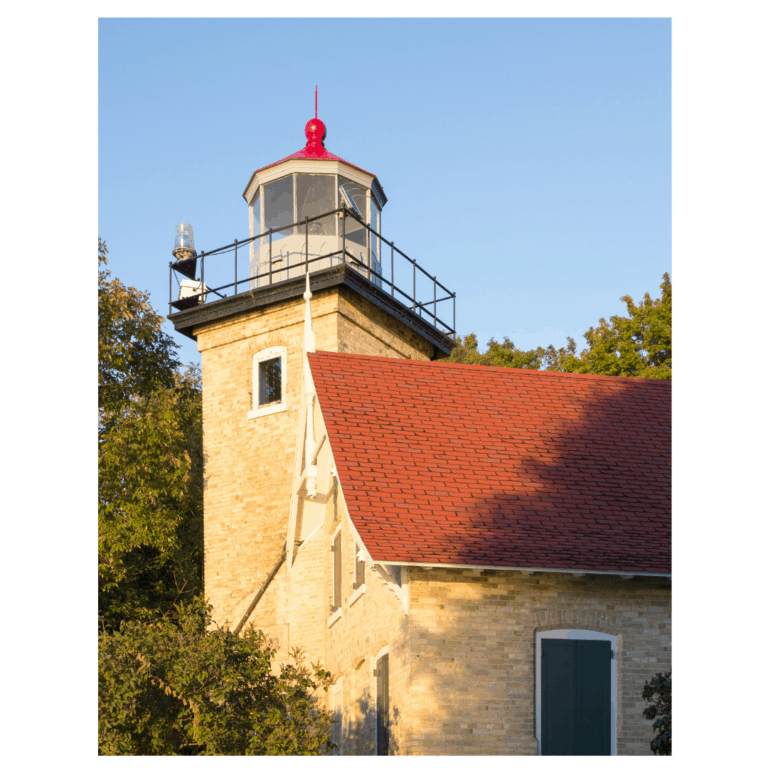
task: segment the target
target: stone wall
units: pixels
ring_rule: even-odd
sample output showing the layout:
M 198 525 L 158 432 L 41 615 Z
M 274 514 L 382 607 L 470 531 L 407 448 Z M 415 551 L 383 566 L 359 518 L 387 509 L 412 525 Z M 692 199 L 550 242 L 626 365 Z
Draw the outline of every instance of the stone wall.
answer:
M 206 597 L 214 605 L 214 620 L 223 626 L 236 624 L 280 555 L 286 539 L 299 419 L 303 363 L 304 300 L 296 298 L 235 316 L 224 318 L 195 330 L 202 359 L 203 389 L 204 507 L 204 572 Z M 431 357 L 432 346 L 393 318 L 378 318 L 379 309 L 351 296 L 347 289 L 337 287 L 315 293 L 311 304 L 317 349 L 396 357 Z M 287 347 L 287 410 L 248 420 L 253 394 L 252 358 L 255 353 L 272 346 Z M 288 597 L 279 595 L 285 585 L 282 576 L 272 585 L 252 616 L 254 623 L 284 643 L 288 642 L 282 610 Z
M 404 746 L 407 754 L 484 754 L 517 755 L 536 754 L 535 723 L 535 632 L 553 629 L 586 629 L 614 635 L 618 638 L 618 693 L 617 750 L 619 755 L 648 755 L 652 724 L 641 716 L 645 704 L 640 695 L 644 681 L 671 667 L 670 581 L 650 576 L 624 580 L 617 576 L 540 573 L 529 575 L 511 571 L 479 571 L 467 569 L 428 569 L 409 567 L 410 626 L 412 655 L 412 687 L 408 708 L 413 734 Z
M 405 712 L 408 689 L 410 684 L 410 657 L 408 643 L 408 618 L 400 599 L 378 569 L 365 568 L 365 590 L 355 595 L 353 589 L 355 574 L 354 551 L 355 544 L 349 519 L 345 512 L 342 498 L 335 515 L 330 504 L 324 526 L 325 556 L 324 582 L 326 611 L 323 621 L 326 626 L 333 594 L 333 567 L 331 549 L 334 534 L 340 524 L 342 553 L 341 614 L 326 631 L 326 668 L 343 681 L 342 754 L 376 754 L 375 730 L 376 698 L 375 660 L 380 651 L 387 646 L 389 656 L 390 754 L 402 754 L 407 735 Z

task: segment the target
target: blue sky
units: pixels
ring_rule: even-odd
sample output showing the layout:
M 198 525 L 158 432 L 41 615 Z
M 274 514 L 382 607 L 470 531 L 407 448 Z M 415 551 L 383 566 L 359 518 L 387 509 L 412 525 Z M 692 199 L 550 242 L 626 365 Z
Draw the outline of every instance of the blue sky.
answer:
M 602 317 L 625 313 L 621 295 L 657 297 L 663 272 L 671 270 L 671 23 L 669 19 L 191 19 L 100 19 L 99 28 L 99 234 L 108 244 L 113 275 L 150 293 L 154 308 L 167 315 L 168 277 L 175 223 L 184 220 L 193 223 L 198 252 L 248 237 L 247 207 L 241 193 L 254 170 L 304 147 L 303 127 L 314 112 L 314 85 L 319 86 L 319 116 L 327 125 L 326 149 L 377 175 L 390 199 L 383 212 L 383 232 L 457 295 L 458 333 L 476 332 L 481 342 L 507 335 L 520 347 L 565 343 L 568 334 L 583 346 L 582 333 Z M 167 321 L 185 363 L 200 361 L 195 343 L 176 334 Z

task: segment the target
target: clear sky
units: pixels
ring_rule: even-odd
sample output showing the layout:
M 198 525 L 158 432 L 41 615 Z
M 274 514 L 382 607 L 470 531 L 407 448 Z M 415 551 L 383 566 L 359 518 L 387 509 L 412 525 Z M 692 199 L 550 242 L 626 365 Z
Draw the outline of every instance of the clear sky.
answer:
M 304 147 L 304 124 L 314 113 L 314 85 L 319 86 L 319 116 L 327 125 L 326 149 L 377 175 L 390 199 L 383 212 L 383 233 L 457 294 L 458 333 L 476 332 L 481 342 L 507 335 L 520 347 L 564 343 L 569 334 L 583 347 L 582 333 L 602 317 L 625 313 L 621 295 L 658 297 L 663 272 L 671 270 L 671 23 L 669 19 L 388 19 L 382 20 L 308 19 L 101 19 L 99 23 L 99 234 L 108 244 L 113 275 L 148 292 L 157 311 L 167 315 L 168 268 L 177 221 L 193 223 L 197 249 L 207 251 L 248 236 L 247 206 L 241 195 L 253 171 Z M 200 361 L 195 343 L 175 333 L 167 321 L 185 362 Z

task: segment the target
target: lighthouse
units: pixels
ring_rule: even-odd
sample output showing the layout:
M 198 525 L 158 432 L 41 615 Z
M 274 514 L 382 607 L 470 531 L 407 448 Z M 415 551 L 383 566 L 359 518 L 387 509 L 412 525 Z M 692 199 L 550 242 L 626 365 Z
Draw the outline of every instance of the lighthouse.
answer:
M 219 247 L 203 248 L 204 223 L 195 222 L 195 247 L 178 253 L 170 268 L 169 318 L 179 333 L 196 340 L 202 361 L 204 480 L 204 579 L 206 599 L 214 606 L 214 619 L 220 626 L 237 627 L 268 576 L 278 573 L 248 618 L 269 635 L 282 654 L 294 643 L 301 643 L 311 658 L 323 658 L 322 638 L 295 633 L 309 614 L 292 620 L 287 579 L 287 566 L 275 568 L 287 543 L 292 485 L 301 442 L 299 436 L 303 400 L 306 394 L 305 315 L 310 314 L 316 350 L 425 361 L 447 357 L 454 345 L 455 295 L 421 264 L 382 234 L 382 211 L 388 200 L 376 175 L 330 152 L 325 146 L 326 124 L 315 116 L 304 125 L 305 147 L 281 160 L 260 166 L 250 177 L 243 193 L 248 209 L 248 236 Z M 324 461 L 327 444 L 317 461 Z

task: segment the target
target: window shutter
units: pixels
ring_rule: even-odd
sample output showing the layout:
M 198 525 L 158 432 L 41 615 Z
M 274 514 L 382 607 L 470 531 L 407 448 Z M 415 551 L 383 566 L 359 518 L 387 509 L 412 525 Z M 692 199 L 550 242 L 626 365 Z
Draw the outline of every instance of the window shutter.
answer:
M 360 550 L 359 545 L 355 544 L 355 589 L 365 583 L 365 563 L 359 559 Z
M 333 550 L 333 609 L 334 611 L 341 607 L 341 534 L 340 531 L 334 539 Z
M 376 740 L 377 755 L 389 755 L 389 688 L 388 655 L 387 653 L 376 662 Z
M 332 741 L 337 745 L 334 749 L 334 754 L 341 755 L 341 750 L 343 715 L 343 690 L 340 685 L 334 690 L 333 697 L 333 705 L 334 719 L 333 724 Z

